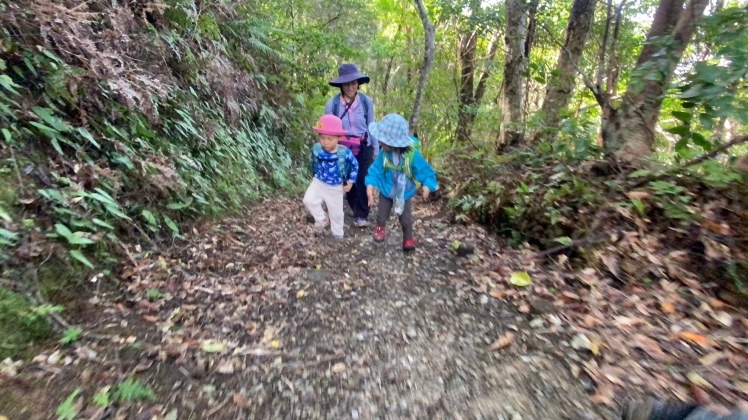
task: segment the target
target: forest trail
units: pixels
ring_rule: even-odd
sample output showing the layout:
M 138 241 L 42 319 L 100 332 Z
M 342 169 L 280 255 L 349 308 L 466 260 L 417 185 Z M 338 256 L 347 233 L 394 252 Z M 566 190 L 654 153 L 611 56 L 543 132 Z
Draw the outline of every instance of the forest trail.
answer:
M 440 207 L 420 201 L 416 204 L 418 247 L 412 255 L 401 252 L 401 237 L 396 219 L 392 217 L 385 244 L 374 244 L 368 230 L 355 230 L 347 220 L 345 243 L 334 243 L 330 237 L 314 237 L 301 202 L 275 198 L 253 208 L 241 218 L 204 223 L 168 251 L 133 250 L 133 263 L 121 273 L 128 291 L 102 289 L 81 306 L 75 318 L 89 335 L 75 345 L 48 351 L 31 362 L 19 366 L 13 389 L 27 393 L 5 401 L 6 409 L 25 413 L 13 418 L 47 418 L 76 387 L 82 390 L 78 397 L 82 418 L 101 418 L 112 414 L 126 418 L 281 418 L 595 418 L 606 417 L 591 401 L 579 379 L 573 379 L 553 343 L 527 324 L 535 315 L 522 315 L 501 300 L 475 293 L 472 279 L 478 267 L 516 265 L 517 254 L 501 248 L 482 228 L 448 224 L 439 214 Z M 122 401 L 119 408 L 99 408 L 91 403 L 94 393 L 131 375 L 154 389 L 155 401 Z M 460 258 L 453 252 L 454 240 L 476 245 L 475 255 Z M 490 351 L 491 342 L 511 331 L 517 338 L 500 350 Z M 47 396 L 41 405 L 23 406 L 30 393 Z

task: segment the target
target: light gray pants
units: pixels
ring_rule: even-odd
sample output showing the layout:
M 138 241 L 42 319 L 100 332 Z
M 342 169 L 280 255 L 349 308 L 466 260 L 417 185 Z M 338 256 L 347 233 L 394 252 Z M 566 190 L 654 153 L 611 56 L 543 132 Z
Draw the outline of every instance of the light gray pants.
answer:
M 328 217 L 321 205 L 325 203 L 329 214 L 329 218 L 331 229 L 333 236 L 340 238 L 344 237 L 344 218 L 343 203 L 344 193 L 342 184 L 334 186 L 326 184 L 318 179 L 314 178 L 306 191 L 303 202 L 314 218 L 316 226 L 324 225 Z

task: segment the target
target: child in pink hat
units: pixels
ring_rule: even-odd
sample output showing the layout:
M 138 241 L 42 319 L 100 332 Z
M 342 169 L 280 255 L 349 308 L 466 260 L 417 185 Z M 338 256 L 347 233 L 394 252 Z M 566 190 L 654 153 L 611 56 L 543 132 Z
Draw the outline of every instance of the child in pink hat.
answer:
M 313 179 L 306 191 L 303 201 L 305 205 L 315 219 L 314 230 L 321 234 L 329 225 L 334 239 L 340 241 L 344 236 L 344 220 L 343 199 L 346 192 L 350 191 L 357 178 L 359 165 L 352 152 L 347 148 L 338 144 L 340 137 L 345 136 L 346 132 L 343 128 L 341 119 L 333 115 L 326 115 L 320 118 L 313 130 L 319 135 L 319 142 L 312 147 L 311 165 L 313 174 Z M 325 213 L 321 203 L 325 203 L 329 214 Z

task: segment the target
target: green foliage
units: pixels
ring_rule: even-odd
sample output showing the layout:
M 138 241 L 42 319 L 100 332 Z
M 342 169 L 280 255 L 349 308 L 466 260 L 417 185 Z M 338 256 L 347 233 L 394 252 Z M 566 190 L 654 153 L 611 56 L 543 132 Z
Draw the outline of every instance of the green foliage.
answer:
M 724 124 L 725 119 L 729 118 L 735 123 L 744 126 L 748 124 L 748 96 L 741 87 L 748 78 L 748 10 L 741 7 L 729 7 L 711 16 L 705 17 L 700 23 L 704 43 L 713 48 L 707 59 L 697 61 L 676 87 L 680 107 L 670 112 L 676 123 L 665 130 L 681 138 L 675 145 L 675 151 L 686 157 L 690 157 L 695 153 L 688 148 L 692 144 L 706 151 L 711 150 L 714 141 L 721 141 L 721 138 L 713 138 L 713 133 L 720 134 L 719 124 Z
M 75 419 L 80 409 L 79 405 L 74 405 L 75 400 L 81 391 L 77 389 L 71 393 L 65 401 L 58 406 L 56 413 L 58 416 L 58 420 L 71 420 Z
M 155 400 L 155 395 L 151 389 L 147 385 L 143 385 L 141 382 L 131 377 L 116 386 L 112 393 L 112 398 L 118 402 L 125 402 L 141 400 L 150 402 Z
M 63 336 L 60 340 L 60 343 L 67 345 L 71 344 L 78 341 L 83 332 L 82 328 L 78 327 L 72 327 L 64 330 Z
M 0 358 L 21 356 L 31 343 L 49 337 L 52 329 L 46 317 L 52 312 L 59 312 L 62 308 L 58 306 L 47 305 L 34 307 L 20 295 L 0 286 L 0 331 L 2 331 L 2 340 L 0 340 Z
M 158 289 L 154 289 L 153 288 L 146 290 L 146 297 L 149 301 L 153 301 L 159 299 L 163 297 L 163 295 Z
M 93 397 L 93 404 L 100 408 L 104 408 L 109 406 L 111 402 L 110 401 L 110 395 L 108 391 L 104 390 L 99 390 Z

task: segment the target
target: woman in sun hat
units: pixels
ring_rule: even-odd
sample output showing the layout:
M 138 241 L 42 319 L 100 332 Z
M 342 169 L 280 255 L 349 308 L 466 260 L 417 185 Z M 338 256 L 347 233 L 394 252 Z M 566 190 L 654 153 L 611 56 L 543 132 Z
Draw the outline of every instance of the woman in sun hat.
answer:
M 331 114 L 341 118 L 346 136 L 339 143 L 351 150 L 359 164 L 359 177 L 353 188 L 347 195 L 347 201 L 352 210 L 356 226 L 365 228 L 368 224 L 369 208 L 367 201 L 366 190 L 363 180 L 372 161 L 379 152 L 379 145 L 375 136 L 371 136 L 367 128 L 370 123 L 374 121 L 374 108 L 371 98 L 360 92 L 358 87 L 369 82 L 370 78 L 359 73 L 358 67 L 350 63 L 340 65 L 338 72 L 338 77 L 328 83 L 332 86 L 339 88 L 340 92 L 332 97 L 326 104 L 325 114 Z
M 436 191 L 438 185 L 435 172 L 418 150 L 413 148 L 413 141 L 409 134 L 407 121 L 399 114 L 389 114 L 376 123 L 369 124 L 369 132 L 378 139 L 383 150 L 370 167 L 365 179 L 368 204 L 373 206 L 375 189 L 379 190 L 379 201 L 373 238 L 377 243 L 385 240 L 386 223 L 393 208 L 398 215 L 403 234 L 403 251 L 415 250 L 416 242 L 413 231 L 412 198 L 416 192 L 415 180 L 422 184 L 424 198 L 428 198 L 430 191 Z

